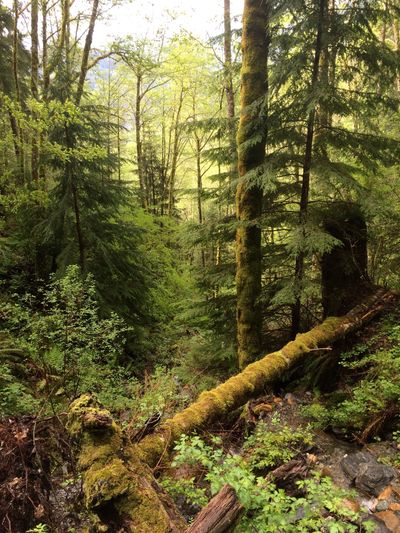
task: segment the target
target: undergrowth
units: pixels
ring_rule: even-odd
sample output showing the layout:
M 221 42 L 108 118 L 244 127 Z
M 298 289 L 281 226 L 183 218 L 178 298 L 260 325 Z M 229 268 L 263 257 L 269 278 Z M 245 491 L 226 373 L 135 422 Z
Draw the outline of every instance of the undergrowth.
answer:
M 297 486 L 302 495 L 298 497 L 289 495 L 283 490 L 278 488 L 264 477 L 257 476 L 256 471 L 260 467 L 260 458 L 251 458 L 251 454 L 246 457 L 224 452 L 220 437 L 211 438 L 211 444 L 207 444 L 198 436 L 182 436 L 175 448 L 176 454 L 172 466 L 190 465 L 201 466 L 204 472 L 202 487 L 197 484 L 194 477 L 184 480 L 174 480 L 167 477 L 161 482 L 173 497 L 182 496 L 192 505 L 202 506 L 226 484 L 232 486 L 246 511 L 234 530 L 237 533 L 248 533 L 253 530 L 265 533 L 288 532 L 309 532 L 314 531 L 336 533 L 355 532 L 360 530 L 358 514 L 343 505 L 343 500 L 351 496 L 349 492 L 336 487 L 330 479 L 315 472 L 311 478 L 297 481 Z M 264 442 L 265 447 L 270 447 L 269 464 L 273 464 L 277 455 L 274 450 L 279 446 L 278 441 L 267 443 L 263 428 L 245 442 L 246 451 L 255 450 Z M 372 525 L 364 524 L 364 531 L 373 532 Z M 306 441 L 310 438 L 307 428 L 304 434 Z M 287 434 L 286 429 L 279 436 L 282 440 Z M 263 457 L 261 464 L 266 464 Z M 300 429 L 298 436 L 300 442 Z
M 390 419 L 392 425 L 399 413 L 400 387 L 400 328 L 397 315 L 393 314 L 381 321 L 379 332 L 368 340 L 357 344 L 353 349 L 342 354 L 340 361 L 346 380 L 339 391 L 320 399 L 304 409 L 304 414 L 312 418 L 315 424 L 321 428 L 338 427 L 361 436 L 364 440 L 380 433 L 385 427 L 386 422 Z

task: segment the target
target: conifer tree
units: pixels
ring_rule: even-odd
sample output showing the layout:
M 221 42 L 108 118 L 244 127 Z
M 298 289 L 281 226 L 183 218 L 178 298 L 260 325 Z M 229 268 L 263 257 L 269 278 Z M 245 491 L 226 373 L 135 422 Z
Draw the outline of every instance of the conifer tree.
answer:
M 237 139 L 239 180 L 236 196 L 236 203 L 238 223 L 236 238 L 236 256 L 237 264 L 236 277 L 237 299 L 237 333 L 239 366 L 243 368 L 247 363 L 259 355 L 261 347 L 261 312 L 259 299 L 261 292 L 261 233 L 260 220 L 262 209 L 262 189 L 247 179 L 249 173 L 256 170 L 264 161 L 266 140 L 265 107 L 267 88 L 267 68 L 269 40 L 268 31 L 268 4 L 260 0 L 246 0 L 243 15 L 242 54 L 240 119 Z

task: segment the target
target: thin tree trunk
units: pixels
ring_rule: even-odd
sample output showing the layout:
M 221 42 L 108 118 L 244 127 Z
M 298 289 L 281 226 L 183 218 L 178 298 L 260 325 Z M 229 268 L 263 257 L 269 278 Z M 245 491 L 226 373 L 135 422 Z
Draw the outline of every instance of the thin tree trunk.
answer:
M 232 65 L 231 23 L 230 0 L 224 0 L 224 80 L 227 108 L 227 115 L 229 122 L 229 135 L 230 155 L 231 159 L 229 177 L 229 186 L 231 189 L 232 182 L 236 172 L 236 167 L 235 156 L 236 150 L 235 127 L 234 121 L 235 115 L 235 99 L 233 86 Z
M 20 107 L 22 107 L 21 95 L 20 92 L 18 60 L 19 50 L 18 30 L 19 10 L 18 0 L 14 0 L 13 3 L 14 18 L 13 31 L 13 51 L 12 55 L 13 67 L 13 77 L 16 99 Z M 24 153 L 24 142 L 22 129 L 16 118 L 15 123 L 16 127 L 15 130 L 18 134 L 19 159 L 18 164 L 21 180 L 24 180 L 25 174 L 25 166 L 24 162 L 25 158 Z
M 118 169 L 118 180 L 120 183 L 121 179 L 121 130 L 120 132 L 121 125 L 120 120 L 121 122 L 120 111 L 120 96 L 118 96 L 117 103 L 117 147 Z
M 94 32 L 95 24 L 97 17 L 98 12 L 99 0 L 93 0 L 91 16 L 88 30 L 85 41 L 82 57 L 80 72 L 76 94 L 75 102 L 79 106 L 83 93 L 84 85 L 88 69 L 88 63 L 91 46 Z
M 68 176 L 68 180 L 72 197 L 75 220 L 75 226 L 78 244 L 79 254 L 79 263 L 82 272 L 86 272 L 86 252 L 83 234 L 78 189 L 76 183 L 76 178 L 73 166 L 73 162 L 67 161 L 66 166 L 66 171 Z M 72 149 L 74 147 L 75 143 L 69 126 L 65 126 L 66 144 L 68 149 Z
M 138 71 L 136 79 L 136 89 L 135 112 L 135 119 L 136 141 L 137 163 L 138 174 L 139 180 L 141 207 L 148 208 L 146 199 L 147 197 L 146 190 L 143 173 L 143 163 L 141 129 L 141 100 L 142 96 L 141 91 L 142 76 Z
M 201 141 L 197 134 L 196 136 L 196 162 L 197 184 L 197 198 L 198 218 L 199 224 L 203 224 L 203 213 L 202 200 L 203 186 L 202 181 L 201 158 Z M 201 247 L 201 257 L 202 267 L 205 268 L 205 251 L 202 245 Z
M 261 236 L 260 219 L 262 211 L 262 190 L 257 186 L 250 187 L 246 180 L 246 174 L 260 166 L 265 159 L 266 135 L 265 125 L 260 126 L 260 116 L 265 116 L 265 101 L 268 89 L 267 70 L 269 43 L 267 32 L 268 22 L 268 6 L 261 0 L 245 0 L 243 19 L 242 49 L 243 57 L 241 79 L 241 112 L 237 139 L 238 145 L 238 170 L 240 179 L 236 194 L 236 206 L 238 222 L 236 237 L 236 253 L 237 327 L 238 359 L 240 369 L 260 354 L 261 348 L 261 310 L 259 300 L 261 293 Z M 256 134 L 261 139 L 249 146 L 249 142 Z
M 304 241 L 306 237 L 306 227 L 308 215 L 308 208 L 310 184 L 310 177 L 312 161 L 316 108 L 314 105 L 309 113 L 307 124 L 307 129 L 303 169 L 302 185 L 300 201 L 299 222 L 302 234 L 302 240 Z M 296 258 L 295 267 L 295 282 L 296 300 L 292 308 L 292 316 L 291 335 L 293 339 L 300 329 L 301 311 L 301 286 L 303 282 L 304 274 L 304 267 L 305 255 L 304 251 L 300 251 Z M 327 0 L 320 0 L 319 5 L 319 14 L 312 75 L 310 90 L 310 95 L 313 95 L 319 78 L 321 53 L 323 41 L 324 22 Z
M 169 186 L 169 191 L 168 214 L 170 217 L 173 215 L 175 204 L 175 181 L 178 161 L 179 153 L 179 145 L 181 133 L 180 122 L 180 117 L 183 104 L 184 95 L 184 91 L 183 86 L 180 91 L 178 106 L 174 123 L 173 130 L 173 137 L 172 158 L 170 175 Z
M 230 0 L 224 0 L 224 71 L 225 91 L 227 103 L 227 117 L 233 119 L 235 116 L 235 102 L 233 86 L 232 67 L 232 56 L 231 33 L 231 23 Z
M 38 17 L 39 11 L 38 0 L 31 0 L 31 92 L 34 99 L 39 101 L 39 54 L 38 31 Z M 37 184 L 39 180 L 39 141 L 35 129 L 32 134 L 31 143 L 31 170 L 32 180 Z M 32 117 L 37 119 L 35 112 Z

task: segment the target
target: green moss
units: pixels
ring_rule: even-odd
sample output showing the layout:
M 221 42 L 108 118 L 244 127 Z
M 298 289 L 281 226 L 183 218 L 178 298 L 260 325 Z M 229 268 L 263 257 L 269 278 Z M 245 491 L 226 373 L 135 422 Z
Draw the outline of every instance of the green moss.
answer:
M 107 502 L 126 493 L 130 490 L 130 479 L 126 467 L 121 459 L 114 457 L 104 465 L 100 464 L 96 462 L 88 469 L 84 475 L 84 483 L 83 487 L 85 498 L 85 502 L 88 507 L 95 507 L 100 504 L 103 505 Z
M 82 473 L 84 499 L 88 509 L 98 513 L 94 526 L 96 531 L 115 531 L 100 521 L 100 510 L 106 506 L 114 524 L 122 522 L 126 531 L 146 533 L 166 533 L 171 531 L 171 521 L 164 508 L 162 499 L 155 487 L 156 483 L 148 466 L 141 463 L 137 447 L 133 446 L 123 447 L 122 431 L 114 422 L 109 412 L 100 407 L 91 396 L 85 395 L 71 404 L 69 413 L 68 428 L 79 444 L 80 450 L 78 460 L 78 466 Z M 185 531 L 186 525 L 182 518 L 182 528 L 174 531 Z M 173 503 L 167 502 L 169 509 Z
M 78 465 L 80 469 L 85 469 L 95 462 L 105 464 L 109 458 L 118 453 L 118 452 L 121 447 L 121 437 L 118 432 L 115 435 L 104 438 L 94 435 L 86 434 L 82 440 L 81 451 L 79 455 L 79 460 Z

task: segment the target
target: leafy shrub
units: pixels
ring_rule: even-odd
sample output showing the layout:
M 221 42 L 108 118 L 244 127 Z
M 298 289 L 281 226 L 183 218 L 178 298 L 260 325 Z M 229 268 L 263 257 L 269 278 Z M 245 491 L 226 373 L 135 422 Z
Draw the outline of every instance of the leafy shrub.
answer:
M 19 347 L 23 347 L 29 355 L 37 373 L 37 391 L 48 398 L 69 400 L 84 392 L 90 391 L 98 393 L 100 400 L 112 409 L 122 409 L 132 406 L 132 395 L 137 387 L 137 380 L 130 378 L 129 373 L 119 366 L 118 362 L 124 350 L 125 336 L 129 329 L 117 315 L 113 314 L 106 318 L 100 316 L 93 277 L 89 275 L 83 279 L 77 266 L 69 266 L 63 279 L 52 278 L 48 287 L 44 288 L 41 295 L 41 305 L 39 309 L 34 299 L 28 295 L 22 303 L 7 305 L 3 313 L 6 330 L 12 336 Z M 12 387 L 18 386 L 20 391 L 22 386 L 14 379 Z
M 29 413 L 36 410 L 38 406 L 38 402 L 25 386 L 14 376 L 9 365 L 1 363 L 0 366 L 0 416 L 6 416 Z
M 310 427 L 300 427 L 295 430 L 287 425 L 282 425 L 278 419 L 272 419 L 272 427 L 261 421 L 258 423 L 254 432 L 246 441 L 243 448 L 245 453 L 248 457 L 249 464 L 254 469 L 262 470 L 270 467 L 277 466 L 292 459 L 306 447 L 312 445 L 313 441 L 313 436 Z
M 341 365 L 358 379 L 353 386 L 344 388 L 344 394 L 338 402 L 334 397 L 326 406 L 319 402 L 304 408 L 304 413 L 314 419 L 320 427 L 335 426 L 361 431 L 365 430 L 374 420 L 383 419 L 386 411 L 390 410 L 392 417 L 400 400 L 400 327 L 393 323 L 391 319 L 387 319 L 383 324 L 381 333 L 366 343 L 359 344 L 352 350 L 341 355 Z M 375 429 L 380 429 L 378 424 Z M 373 347 L 377 345 L 378 349 Z
M 251 531 L 261 531 L 266 533 L 287 532 L 308 532 L 315 531 L 335 533 L 359 532 L 359 526 L 355 524 L 359 518 L 358 514 L 343 506 L 343 499 L 349 497 L 349 493 L 333 485 L 332 480 L 316 474 L 310 479 L 298 482 L 305 496 L 299 498 L 291 497 L 261 477 L 256 477 L 250 462 L 237 455 L 225 454 L 221 447 L 221 439 L 212 438 L 212 445 L 208 445 L 198 436 L 190 437 L 182 436 L 175 448 L 176 454 L 173 465 L 189 464 L 202 465 L 206 472 L 205 479 L 209 484 L 211 494 L 214 495 L 227 483 L 233 487 L 246 512 L 236 527 L 234 532 L 247 533 Z M 193 495 L 193 503 L 199 504 L 199 495 L 191 489 L 184 492 L 188 499 Z M 373 528 L 366 524 L 365 531 L 372 532 Z M 164 482 L 164 486 L 168 489 L 172 482 Z M 172 495 L 175 488 L 173 484 Z
M 182 497 L 189 503 L 196 506 L 202 507 L 206 505 L 208 501 L 205 488 L 196 487 L 195 478 L 185 479 L 173 479 L 166 476 L 161 482 L 161 484 L 165 490 L 169 493 L 172 498 L 176 500 L 177 498 Z

